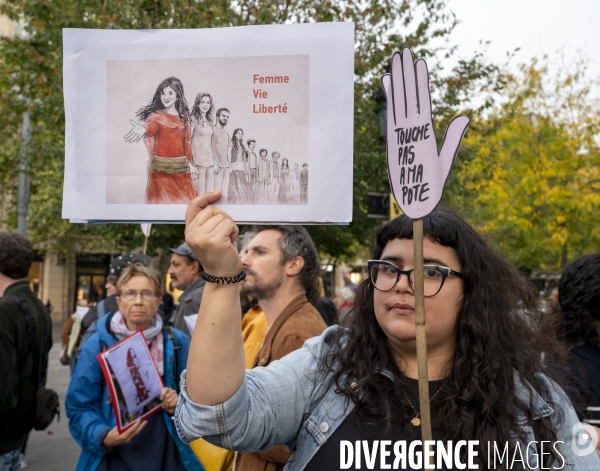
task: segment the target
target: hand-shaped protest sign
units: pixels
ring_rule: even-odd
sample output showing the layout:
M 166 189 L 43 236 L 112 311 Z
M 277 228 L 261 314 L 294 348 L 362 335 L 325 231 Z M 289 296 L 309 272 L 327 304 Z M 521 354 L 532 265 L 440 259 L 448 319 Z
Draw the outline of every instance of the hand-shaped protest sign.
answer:
M 386 95 L 387 105 L 387 155 L 389 180 L 395 198 L 403 212 L 412 219 L 421 219 L 435 210 L 439 203 L 462 138 L 469 124 L 469 118 L 462 116 L 454 118 L 447 127 L 439 155 L 433 128 L 427 64 L 422 58 L 414 64 L 412 54 L 409 48 L 404 48 L 402 53 L 397 52 L 393 54 L 391 72 L 382 76 L 382 84 Z

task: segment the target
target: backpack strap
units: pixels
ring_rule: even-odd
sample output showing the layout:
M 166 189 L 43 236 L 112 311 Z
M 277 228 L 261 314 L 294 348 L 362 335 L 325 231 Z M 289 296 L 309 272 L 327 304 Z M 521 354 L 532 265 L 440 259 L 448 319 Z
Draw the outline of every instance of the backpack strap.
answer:
M 36 391 L 42 387 L 40 379 L 40 349 L 37 337 L 37 326 L 35 318 L 30 310 L 26 300 L 13 295 L 6 295 L 3 299 L 9 299 L 19 304 L 24 314 L 27 325 L 33 357 L 33 372 L 37 374 L 37 386 Z
M 173 346 L 173 374 L 174 384 L 176 385 L 178 384 L 177 371 L 177 356 L 176 351 L 182 347 L 176 344 L 174 331 L 172 326 L 164 326 L 164 329 Z
M 106 380 L 103 373 L 102 373 L 101 378 L 101 397 L 103 396 L 106 385 Z M 107 350 L 107 346 L 104 341 L 100 340 L 101 352 L 102 353 Z M 111 404 L 111 397 L 109 393 L 107 404 Z
M 96 310 L 97 308 L 97 313 L 98 319 L 102 318 L 106 314 L 105 309 L 105 300 L 101 300 L 97 305 Z

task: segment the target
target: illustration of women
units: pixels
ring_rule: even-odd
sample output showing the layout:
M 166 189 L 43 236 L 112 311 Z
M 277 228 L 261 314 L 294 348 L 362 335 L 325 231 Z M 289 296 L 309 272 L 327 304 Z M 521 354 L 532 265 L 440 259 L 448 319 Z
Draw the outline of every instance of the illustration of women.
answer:
M 282 161 L 280 173 L 280 182 L 278 200 L 279 203 L 290 203 L 290 184 L 289 175 L 290 171 L 288 162 L 288 158 L 283 158 Z
M 297 205 L 300 201 L 299 179 L 300 177 L 299 172 L 298 163 L 294 163 L 293 170 L 291 170 L 289 174 L 290 186 L 290 194 L 291 202 Z
M 145 124 L 130 120 L 133 128 L 124 138 L 126 142 L 132 143 L 138 141 L 143 137 L 149 154 L 148 177 L 146 192 L 146 204 L 186 204 L 198 195 L 192 183 L 191 172 L 196 173 L 193 163 L 189 123 L 190 119 L 188 106 L 181 81 L 174 77 L 169 77 L 160 83 L 150 103 L 138 111 L 136 117 Z
M 211 145 L 213 133 L 215 107 L 211 94 L 204 92 L 200 92 L 196 97 L 191 113 L 191 141 L 193 157 L 193 163 L 198 172 L 198 177 L 195 181 L 195 187 L 198 194 L 214 191 L 214 168 L 215 162 Z
M 245 204 L 253 203 L 253 198 L 246 181 L 246 176 L 247 170 L 244 155 L 246 151 L 243 141 L 243 130 L 238 127 L 233 134 L 231 148 L 231 165 L 232 177 L 230 181 L 229 197 L 236 203 Z
M 136 405 L 141 404 L 149 398 L 149 391 L 144 382 L 141 374 L 139 369 L 140 365 L 135 352 L 134 349 L 130 348 L 127 354 L 127 366 L 129 370 L 131 377 L 136 390 Z
M 268 204 L 268 189 L 271 182 L 271 163 L 268 157 L 268 150 L 263 148 L 259 152 L 259 157 L 257 163 L 257 181 L 256 202 L 260 204 Z

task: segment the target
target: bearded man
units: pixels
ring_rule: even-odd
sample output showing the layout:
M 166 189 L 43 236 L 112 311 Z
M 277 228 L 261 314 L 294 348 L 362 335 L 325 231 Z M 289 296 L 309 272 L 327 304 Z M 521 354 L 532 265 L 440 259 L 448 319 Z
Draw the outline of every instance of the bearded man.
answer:
M 254 361 L 253 367 L 263 367 L 276 360 L 301 347 L 306 340 L 319 335 L 325 330 L 326 325 L 319 313 L 311 303 L 316 301 L 319 295 L 319 265 L 317 251 L 307 231 L 301 226 L 272 225 L 255 227 L 256 236 L 248 244 L 247 253 L 241 258 L 246 275 L 241 287 L 244 293 L 255 298 L 264 312 L 269 324 L 269 328 L 260 350 Z M 239 471 L 282 471 L 291 454 L 284 446 L 274 446 L 269 451 L 249 454 L 237 454 L 235 469 Z

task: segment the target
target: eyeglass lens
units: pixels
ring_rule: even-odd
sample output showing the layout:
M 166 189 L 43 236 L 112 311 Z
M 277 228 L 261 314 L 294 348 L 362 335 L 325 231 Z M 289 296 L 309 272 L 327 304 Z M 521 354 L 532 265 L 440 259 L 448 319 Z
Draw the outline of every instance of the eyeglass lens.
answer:
M 139 292 L 139 293 L 133 290 L 129 290 L 124 292 L 122 296 L 125 300 L 130 301 L 131 301 L 137 298 L 138 294 L 142 297 L 143 300 L 150 300 L 154 298 L 155 298 L 155 294 L 151 291 L 150 290 L 146 290 Z
M 372 266 L 371 271 L 371 278 L 374 285 L 377 289 L 384 291 L 391 290 L 399 280 L 398 275 L 398 269 L 388 264 L 379 263 Z M 444 275 L 440 270 L 432 268 L 424 267 L 424 296 L 433 296 L 440 290 L 444 280 Z M 409 284 L 414 291 L 414 268 L 410 273 Z M 403 274 L 399 277 L 407 275 Z

